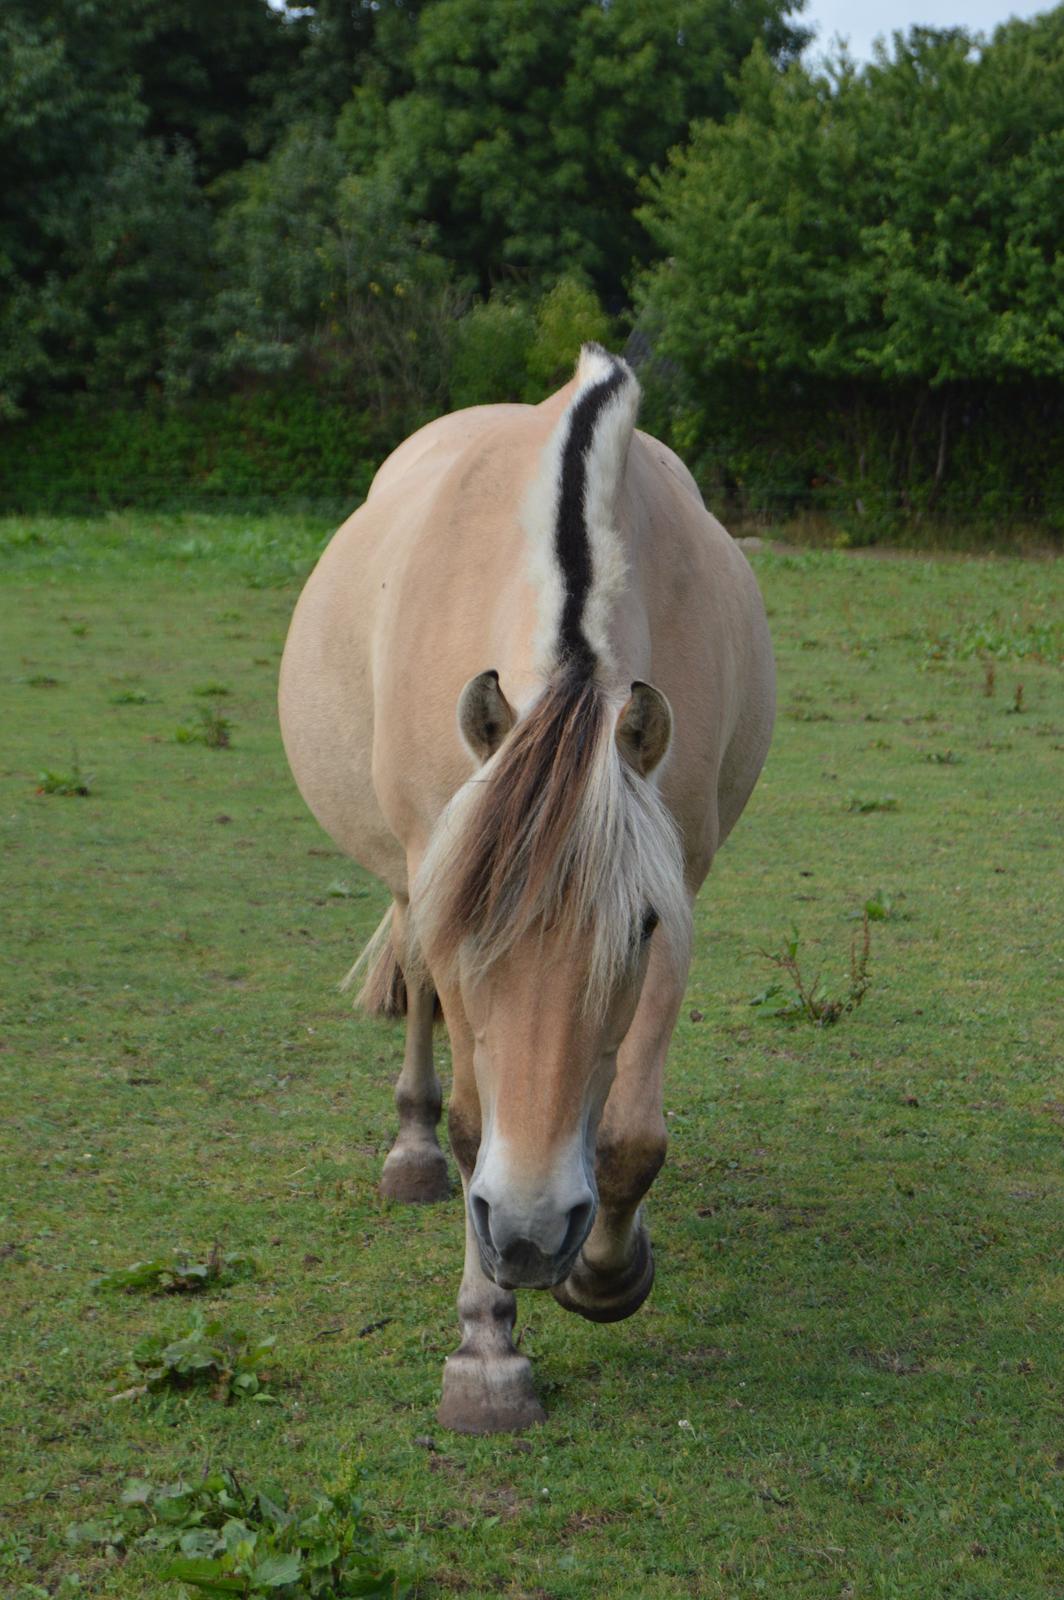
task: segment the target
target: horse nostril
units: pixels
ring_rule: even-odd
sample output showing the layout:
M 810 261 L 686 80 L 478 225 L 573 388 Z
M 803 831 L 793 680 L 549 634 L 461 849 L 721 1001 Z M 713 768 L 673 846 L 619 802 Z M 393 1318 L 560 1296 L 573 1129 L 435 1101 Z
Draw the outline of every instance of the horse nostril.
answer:
M 594 1204 L 590 1200 L 575 1206 L 570 1212 L 565 1236 L 559 1255 L 563 1257 L 575 1252 L 583 1242 L 590 1228 L 594 1213 Z
M 490 1227 L 490 1208 L 487 1201 L 478 1195 L 471 1195 L 470 1200 L 470 1209 L 474 1227 L 483 1245 L 489 1249 L 494 1248 Z

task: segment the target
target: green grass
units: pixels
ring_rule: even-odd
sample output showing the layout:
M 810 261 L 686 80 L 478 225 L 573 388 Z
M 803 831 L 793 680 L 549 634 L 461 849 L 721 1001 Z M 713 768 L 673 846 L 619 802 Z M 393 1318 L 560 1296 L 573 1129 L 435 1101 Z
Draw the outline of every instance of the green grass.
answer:
M 419 1211 L 382 1204 L 374 1188 L 391 1136 L 401 1030 L 358 1020 L 335 986 L 384 909 L 381 890 L 335 852 L 304 809 L 284 766 L 273 709 L 277 662 L 300 575 L 328 530 L 310 523 L 129 517 L 98 523 L 2 523 L 5 729 L 1 811 L 8 984 L 0 1040 L 4 1104 L 0 1230 L 0 1595 L 177 1596 L 146 1553 L 121 1562 L 66 1543 L 66 1527 L 112 1513 L 128 1475 L 162 1482 L 223 1465 L 306 1499 L 355 1457 L 370 1513 L 426 1596 L 753 1600 L 1041 1600 L 1064 1596 L 1060 1432 L 1064 1090 L 1059 1055 L 1060 628 L 1060 569 L 1045 562 L 756 555 L 780 661 L 780 722 L 765 776 L 699 903 L 697 953 L 667 1081 L 670 1158 L 649 1199 L 659 1281 L 637 1318 L 609 1328 L 581 1323 L 541 1294 L 521 1297 L 520 1319 L 550 1420 L 523 1440 L 445 1436 L 433 1420 L 443 1358 L 455 1344 L 461 1201 Z M 196 1297 L 205 1315 L 276 1341 L 271 1360 L 279 1406 L 225 1405 L 198 1391 L 114 1402 L 138 1340 L 188 1327 L 188 1299 L 94 1289 L 99 1274 L 182 1250 L 202 1262 L 214 1244 L 256 1256 L 258 1273 Z M 871 985 L 860 1007 L 828 1030 L 767 1019 L 748 1002 L 779 974 L 761 957 L 799 927 L 802 959 L 844 991 L 855 915 L 871 900 L 889 911 L 872 922 Z M 176 742 L 209 682 L 227 687 L 228 749 Z M 37 793 L 39 773 L 68 769 L 72 747 L 92 780 L 89 796 Z

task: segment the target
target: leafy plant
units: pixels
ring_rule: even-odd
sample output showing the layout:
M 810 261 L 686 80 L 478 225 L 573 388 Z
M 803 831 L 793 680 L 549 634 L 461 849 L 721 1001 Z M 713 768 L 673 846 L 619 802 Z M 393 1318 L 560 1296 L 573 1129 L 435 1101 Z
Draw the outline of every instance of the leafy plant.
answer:
M 118 692 L 110 698 L 110 703 L 114 705 L 143 705 L 149 703 L 150 695 L 143 689 L 132 688 Z
M 864 814 L 876 812 L 892 812 L 898 810 L 899 804 L 897 798 L 891 795 L 886 795 L 875 797 L 863 797 L 852 793 L 848 798 L 845 809 L 850 812 Z
M 93 1288 L 133 1292 L 144 1290 L 154 1293 L 196 1293 L 208 1288 L 219 1287 L 254 1274 L 257 1265 L 251 1256 L 235 1251 L 223 1253 L 216 1242 L 205 1261 L 195 1263 L 185 1252 L 175 1249 L 172 1259 L 160 1258 L 134 1263 L 126 1268 L 103 1274 L 94 1280 Z
M 347 1463 L 335 1482 L 302 1506 L 292 1507 L 285 1492 L 275 1484 L 244 1485 L 231 1468 L 209 1473 L 197 1486 L 180 1482 L 157 1486 L 144 1479 L 129 1479 L 121 1498 L 121 1509 L 109 1517 L 68 1527 L 67 1541 L 76 1546 L 92 1546 L 120 1556 L 133 1549 L 170 1556 L 161 1578 L 182 1584 L 184 1593 L 237 1595 L 245 1599 L 282 1592 L 286 1600 L 400 1600 L 410 1589 L 387 1562 L 379 1540 L 367 1526 L 357 1470 Z
M 908 915 L 900 909 L 899 902 L 906 898 L 903 892 L 892 893 L 881 888 L 865 901 L 861 910 L 850 913 L 850 920 L 884 921 L 899 920 Z
M 193 689 L 193 693 L 198 697 L 206 698 L 215 697 L 227 697 L 231 692 L 228 687 L 215 680 L 211 680 Z M 239 616 L 234 619 L 239 621 Z
M 132 1350 L 130 1374 L 136 1381 L 113 1398 L 135 1399 L 144 1394 L 206 1386 L 213 1397 L 227 1404 L 244 1397 L 266 1403 L 276 1403 L 276 1397 L 268 1392 L 269 1374 L 265 1369 L 274 1349 L 275 1337 L 254 1340 L 240 1328 L 226 1328 L 219 1319 L 207 1321 L 198 1313 L 187 1331 L 174 1340 L 164 1333 L 148 1334 Z
M 37 793 L 84 797 L 90 795 L 92 777 L 82 771 L 76 749 L 72 754 L 70 769 L 66 770 L 46 770 L 38 774 Z
M 211 707 L 202 707 L 197 709 L 199 727 L 191 728 L 183 725 L 178 727 L 175 734 L 176 741 L 183 744 L 199 743 L 214 749 L 229 748 L 231 741 L 230 737 L 232 725 L 229 719 L 221 715 Z
M 780 1001 L 764 1014 L 783 1020 L 806 1020 L 820 1027 L 832 1026 L 860 1005 L 870 985 L 870 919 L 867 909 L 862 917 L 862 925 L 851 941 L 849 982 L 845 990 L 838 995 L 829 995 L 819 972 L 811 980 L 805 977 L 799 961 L 800 935 L 797 927 L 792 927 L 791 935 L 776 952 L 760 949 L 756 952 L 789 978 L 790 988 L 780 982 L 773 982 L 749 1003 L 754 1006 L 769 1006 L 772 1001 Z

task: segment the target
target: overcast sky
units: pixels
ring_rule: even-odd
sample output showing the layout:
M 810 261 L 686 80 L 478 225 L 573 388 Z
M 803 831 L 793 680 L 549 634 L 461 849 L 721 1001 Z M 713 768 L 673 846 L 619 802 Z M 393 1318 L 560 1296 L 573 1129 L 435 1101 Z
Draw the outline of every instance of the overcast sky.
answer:
M 813 56 L 829 47 L 835 34 L 849 39 L 851 52 L 858 61 L 870 60 L 873 39 L 882 34 L 889 40 L 891 32 L 918 24 L 940 27 L 959 26 L 990 34 L 995 26 L 1013 16 L 1026 19 L 1053 8 L 1051 3 L 1028 5 L 1019 0 L 1012 6 L 1001 0 L 857 0 L 808 0 L 800 19 L 804 25 L 815 28 L 817 36 L 808 53 Z

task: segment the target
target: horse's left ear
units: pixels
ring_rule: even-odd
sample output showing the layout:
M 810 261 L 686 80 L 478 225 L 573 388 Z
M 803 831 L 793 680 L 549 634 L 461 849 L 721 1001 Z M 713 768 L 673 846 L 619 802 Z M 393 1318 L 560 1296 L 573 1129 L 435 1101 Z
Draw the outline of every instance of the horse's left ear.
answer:
M 494 754 L 516 721 L 515 714 L 500 687 L 498 671 L 490 670 L 476 675 L 464 686 L 458 701 L 458 726 L 464 741 L 478 761 L 485 762 Z
M 615 734 L 618 746 L 624 759 L 644 777 L 651 773 L 667 752 L 672 737 L 672 714 L 668 701 L 660 691 L 645 682 L 637 681 L 631 684 L 631 695 L 618 716 Z

